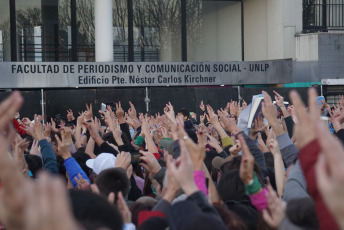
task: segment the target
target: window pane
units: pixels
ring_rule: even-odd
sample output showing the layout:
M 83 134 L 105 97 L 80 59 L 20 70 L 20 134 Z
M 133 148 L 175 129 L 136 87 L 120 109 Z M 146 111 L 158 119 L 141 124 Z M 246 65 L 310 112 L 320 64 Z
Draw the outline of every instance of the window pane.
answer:
M 113 0 L 113 18 L 114 26 L 113 30 L 114 36 L 114 61 L 119 62 L 129 61 L 128 60 L 128 15 L 127 0 Z
M 70 61 L 72 60 L 71 55 L 72 44 L 71 25 L 71 7 L 70 0 L 59 0 L 58 5 L 58 37 L 57 41 L 58 43 L 57 48 L 58 46 L 59 61 Z
M 135 0 L 134 3 L 134 55 L 135 61 L 181 61 L 181 21 L 180 0 Z
M 76 0 L 77 27 L 78 31 L 77 35 L 77 39 L 78 61 L 95 61 L 95 29 L 94 22 L 95 24 L 94 9 L 94 0 Z
M 10 44 L 10 16 L 9 1 L 0 1 L 0 62 L 5 61 L 10 61 L 11 57 Z
M 44 28 L 42 23 L 41 4 L 41 0 L 17 0 L 16 3 L 16 9 L 17 31 L 17 40 L 18 44 L 17 47 L 18 57 L 18 61 L 38 61 L 38 62 L 43 60 L 42 44 L 44 33 Z
M 193 0 L 187 0 L 187 33 L 188 61 L 241 61 L 241 3 L 236 1 L 215 1 Z

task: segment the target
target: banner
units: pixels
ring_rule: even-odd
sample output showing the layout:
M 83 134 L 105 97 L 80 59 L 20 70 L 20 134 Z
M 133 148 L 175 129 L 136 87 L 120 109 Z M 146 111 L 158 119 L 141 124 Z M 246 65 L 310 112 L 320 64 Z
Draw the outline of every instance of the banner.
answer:
M 290 83 L 292 80 L 292 59 L 286 60 L 261 61 L 253 62 L 119 62 L 102 63 L 92 62 L 4 62 L 0 63 L 0 72 L 1 84 L 0 88 L 28 88 L 93 87 L 131 87 L 154 86 L 190 86 L 213 85 L 236 85 L 259 84 L 271 84 Z

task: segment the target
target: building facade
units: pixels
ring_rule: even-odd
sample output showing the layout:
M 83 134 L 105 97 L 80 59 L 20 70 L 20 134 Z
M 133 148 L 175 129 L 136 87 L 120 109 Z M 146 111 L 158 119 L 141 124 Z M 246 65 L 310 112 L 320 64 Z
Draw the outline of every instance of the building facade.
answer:
M 292 59 L 292 82 L 288 84 L 255 85 L 252 87 L 307 87 L 314 84 L 321 85 L 322 79 L 344 79 L 344 0 L 222 0 L 103 0 L 0 0 L 0 62 L 97 62 L 96 47 L 97 30 L 106 22 L 96 20 L 97 15 L 96 11 L 97 5 L 108 4 L 107 9 L 112 8 L 111 20 L 112 30 L 108 30 L 112 41 L 111 56 L 113 62 L 223 62 Z M 168 97 L 181 107 L 180 98 L 188 98 L 193 104 L 207 96 L 212 104 L 219 95 L 231 91 L 225 99 L 248 99 L 260 89 L 252 89 L 243 82 L 240 87 L 228 86 L 189 88 L 191 87 L 138 87 L 130 89 L 117 89 L 117 91 L 141 96 L 137 102 L 143 109 L 159 111 L 165 102 L 159 103 Z M 104 88 L 92 87 L 88 89 L 44 89 L 45 97 L 40 104 L 58 103 L 56 97 L 50 95 L 58 95 L 62 92 L 81 94 L 96 92 L 100 95 L 108 95 L 110 91 Z M 323 93 L 327 93 L 332 97 L 343 89 L 328 86 L 323 88 Z M 28 89 L 27 92 L 41 94 L 40 90 Z M 94 103 L 107 99 L 93 97 Z M 114 93 L 118 97 L 123 93 Z

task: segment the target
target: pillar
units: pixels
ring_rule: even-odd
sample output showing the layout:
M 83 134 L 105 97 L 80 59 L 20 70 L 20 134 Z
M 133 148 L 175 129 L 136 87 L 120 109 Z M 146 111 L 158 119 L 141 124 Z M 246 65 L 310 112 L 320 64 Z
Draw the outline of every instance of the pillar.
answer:
M 95 0 L 95 44 L 96 58 L 96 62 L 113 62 L 113 20 L 112 13 L 113 15 L 112 6 L 112 0 Z

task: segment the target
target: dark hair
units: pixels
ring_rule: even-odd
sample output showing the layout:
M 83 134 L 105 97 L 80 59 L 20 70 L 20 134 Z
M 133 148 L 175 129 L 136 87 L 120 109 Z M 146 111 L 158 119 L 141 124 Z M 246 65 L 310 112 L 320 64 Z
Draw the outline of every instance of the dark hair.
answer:
M 243 221 L 237 216 L 234 212 L 230 211 L 226 205 L 221 203 L 216 203 L 212 206 L 216 209 L 224 223 L 229 230 L 233 229 L 238 230 L 247 230 L 247 228 Z
M 100 193 L 107 197 L 109 193 L 114 192 L 116 195 L 120 190 L 125 198 L 126 197 L 129 191 L 130 182 L 128 178 L 125 170 L 121 168 L 111 168 L 109 169 L 104 170 L 98 174 L 95 180 L 95 184 L 98 186 Z
M 26 137 L 25 135 L 25 139 L 28 143 L 29 141 L 28 149 L 31 149 L 32 147 L 33 142 L 34 138 L 31 136 L 27 135 Z
M 87 153 L 86 155 L 86 153 L 77 151 L 78 152 L 73 153 L 72 156 L 75 159 L 82 169 L 87 175 L 89 177 L 91 173 L 90 172 L 89 166 L 88 168 L 86 165 L 86 161 L 91 158 L 90 157 Z
M 197 135 L 194 131 L 189 129 L 185 129 L 186 132 L 193 142 L 197 144 L 198 143 L 198 139 Z
M 33 178 L 37 178 L 37 176 L 38 172 L 42 169 L 43 165 L 42 158 L 36 155 L 26 154 L 24 155 L 25 159 L 29 169 L 33 175 Z
M 232 170 L 223 174 L 219 180 L 218 189 L 219 194 L 223 201 L 234 200 L 234 201 L 249 200 L 249 199 L 245 193 L 245 187 L 239 175 L 239 170 Z
M 123 221 L 121 215 L 115 206 L 110 204 L 105 198 L 95 194 L 89 191 L 79 190 L 70 190 L 70 194 L 71 200 L 74 216 L 78 222 L 82 225 L 84 229 L 88 230 L 92 230 L 102 228 L 108 228 L 112 230 L 122 230 L 123 226 Z
M 106 133 L 102 135 L 102 139 L 106 142 L 108 142 L 117 146 L 118 145 L 115 140 L 112 132 L 107 132 L 109 133 Z
M 66 183 L 68 182 L 68 178 L 66 176 L 66 172 L 67 172 L 65 167 L 64 164 L 64 160 L 61 155 L 57 155 L 56 158 L 57 162 L 59 166 L 59 174 L 63 179 L 64 177 L 64 179 Z
M 118 146 L 117 142 L 115 140 L 112 132 L 107 132 L 109 133 L 106 133 L 102 135 L 102 139 L 106 142 L 108 142 L 117 146 Z M 124 144 L 130 144 L 130 142 L 126 134 L 123 132 L 121 135 L 121 137 L 123 141 Z
M 138 226 L 138 217 L 140 212 L 143 211 L 151 211 L 156 204 L 156 203 L 151 202 L 143 203 L 139 202 L 135 202 L 130 208 L 130 210 L 132 214 L 132 223 L 136 225 L 134 226 Z
M 151 217 L 142 223 L 138 229 L 139 230 L 159 230 L 166 229 L 168 227 L 168 223 L 166 219 L 167 218 L 157 217 Z
M 184 118 L 186 116 L 188 120 L 190 115 L 189 112 L 186 108 L 182 108 L 177 112 L 183 114 Z
M 234 157 L 228 162 L 221 167 L 221 171 L 224 173 L 225 173 L 232 170 L 238 169 L 238 170 L 240 169 L 241 161 L 242 157 L 241 156 L 238 156 Z M 254 164 L 254 172 L 256 172 L 256 174 L 260 183 L 263 185 L 264 183 L 262 178 L 261 177 L 261 172 L 259 167 L 257 163 L 255 161 Z
M 315 211 L 314 206 L 314 202 L 311 198 L 307 197 L 303 198 L 293 199 L 289 201 L 288 202 L 286 210 L 286 215 L 292 223 L 303 228 L 308 229 L 319 229 L 318 222 Z
M 217 155 L 218 157 L 218 153 L 215 151 L 207 151 L 205 157 L 204 161 L 205 165 L 207 168 L 209 172 L 210 173 L 213 180 L 214 181 L 218 180 L 217 179 L 217 171 L 212 165 L 212 161 Z

